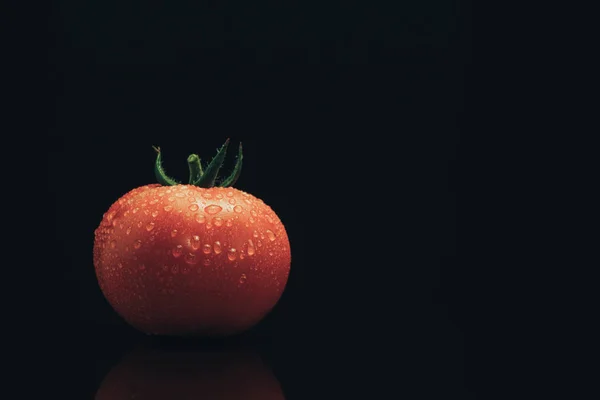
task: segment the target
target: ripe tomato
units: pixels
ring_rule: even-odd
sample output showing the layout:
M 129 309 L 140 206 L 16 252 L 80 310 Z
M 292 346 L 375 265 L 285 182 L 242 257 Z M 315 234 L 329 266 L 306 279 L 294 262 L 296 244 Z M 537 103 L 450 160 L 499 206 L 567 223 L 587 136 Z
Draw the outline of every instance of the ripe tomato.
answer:
M 197 179 L 211 173 L 211 166 L 222 161 L 227 142 L 203 173 L 199 160 L 190 156 L 188 160 L 195 184 L 178 184 L 166 176 L 160 165 L 160 151 L 157 158 L 156 169 L 161 184 L 151 184 L 133 189 L 115 202 L 105 214 L 96 232 L 93 255 L 96 274 L 101 290 L 112 307 L 132 326 L 146 333 L 170 335 L 227 335 L 242 332 L 259 322 L 277 303 L 287 282 L 291 260 L 290 244 L 283 224 L 270 207 L 257 197 L 232 187 L 214 187 L 214 177 L 204 181 Z M 241 167 L 241 148 L 234 174 L 238 175 Z M 226 180 L 231 185 L 237 178 Z

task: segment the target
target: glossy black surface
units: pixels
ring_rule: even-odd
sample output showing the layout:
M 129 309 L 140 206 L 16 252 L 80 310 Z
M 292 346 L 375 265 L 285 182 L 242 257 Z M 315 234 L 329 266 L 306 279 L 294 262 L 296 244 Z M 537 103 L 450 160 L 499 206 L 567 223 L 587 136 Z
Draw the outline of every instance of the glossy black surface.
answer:
M 147 346 L 163 351 L 227 351 L 241 345 L 259 356 L 280 384 L 286 399 L 389 398 L 468 398 L 473 392 L 473 375 L 467 372 L 467 325 L 476 324 L 468 312 L 473 310 L 471 271 L 457 258 L 456 150 L 464 116 L 463 89 L 468 52 L 466 11 L 452 2 L 422 2 L 414 5 L 378 6 L 282 4 L 263 8 L 249 4 L 172 2 L 161 6 L 55 2 L 44 26 L 51 33 L 43 44 L 43 78 L 24 122 L 35 124 L 20 149 L 36 162 L 24 163 L 23 175 L 35 183 L 22 185 L 19 207 L 32 213 L 12 215 L 19 221 L 19 250 L 28 255 L 26 275 L 27 299 L 17 296 L 20 336 L 27 344 L 21 361 L 30 371 L 25 393 L 60 393 L 60 398 L 93 398 L 110 372 L 135 348 Z M 113 312 L 97 287 L 92 262 L 93 232 L 109 205 L 128 190 L 154 181 L 152 144 L 162 146 L 168 173 L 184 181 L 187 177 L 186 157 L 191 153 L 210 158 L 227 137 L 244 144 L 244 166 L 237 187 L 261 198 L 277 212 L 287 228 L 292 250 L 291 276 L 281 301 L 264 321 L 242 337 L 213 341 L 150 338 L 131 329 Z

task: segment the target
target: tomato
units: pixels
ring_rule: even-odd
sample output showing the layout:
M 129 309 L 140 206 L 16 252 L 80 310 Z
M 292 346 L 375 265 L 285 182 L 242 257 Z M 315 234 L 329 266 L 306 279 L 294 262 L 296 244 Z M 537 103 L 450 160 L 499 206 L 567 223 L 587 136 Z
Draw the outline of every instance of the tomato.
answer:
M 188 350 L 184 351 L 163 349 L 148 346 L 135 349 L 122 360 L 105 376 L 96 393 L 95 400 L 128 400 L 132 399 L 159 400 L 169 399 L 173 400 L 197 398 L 211 400 L 241 399 L 284 400 L 284 395 L 278 380 L 261 359 L 259 355 L 250 350 L 238 349 L 215 351 Z
M 215 186 L 213 165 L 221 162 L 227 141 L 205 171 L 203 172 L 198 158 L 189 157 L 192 184 L 179 184 L 167 177 L 161 167 L 159 148 L 156 166 L 157 176 L 162 183 L 135 188 L 121 197 L 108 209 L 95 233 L 93 256 L 96 275 L 102 293 L 113 308 L 127 323 L 146 333 L 161 335 L 229 335 L 243 332 L 258 323 L 277 303 L 287 282 L 291 261 L 290 243 L 285 228 L 277 214 L 259 198 L 227 185 Z M 238 176 L 241 165 L 241 148 L 234 174 Z M 231 185 L 237 177 L 223 181 Z

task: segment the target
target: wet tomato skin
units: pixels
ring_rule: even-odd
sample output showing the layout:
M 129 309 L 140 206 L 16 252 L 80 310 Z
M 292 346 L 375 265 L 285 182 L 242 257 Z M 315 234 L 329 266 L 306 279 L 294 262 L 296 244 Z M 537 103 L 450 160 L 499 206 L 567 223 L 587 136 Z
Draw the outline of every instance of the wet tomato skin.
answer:
M 162 335 L 228 335 L 243 332 L 258 323 L 277 303 L 287 282 L 291 261 L 290 243 L 284 226 L 272 209 L 261 200 L 238 189 L 221 187 L 203 188 L 191 185 L 166 186 L 151 184 L 134 189 L 120 198 L 108 209 L 95 233 L 93 256 L 96 275 L 102 292 L 115 311 L 132 326 L 146 333 Z

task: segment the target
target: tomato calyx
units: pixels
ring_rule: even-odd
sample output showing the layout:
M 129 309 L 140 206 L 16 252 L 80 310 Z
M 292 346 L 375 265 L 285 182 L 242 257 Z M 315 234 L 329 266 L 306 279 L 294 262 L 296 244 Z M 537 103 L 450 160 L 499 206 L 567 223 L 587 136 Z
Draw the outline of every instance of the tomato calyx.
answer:
M 230 140 L 228 138 L 208 165 L 203 169 L 200 158 L 197 154 L 191 154 L 187 159 L 190 174 L 188 184 L 204 188 L 210 188 L 215 186 L 224 187 L 231 187 L 236 183 L 241 173 L 242 161 L 242 145 L 240 142 L 238 151 L 237 160 L 233 170 L 229 176 L 221 181 L 217 184 L 218 173 L 225 159 L 227 148 Z M 157 155 L 154 167 L 155 175 L 159 183 L 164 186 L 172 186 L 181 184 L 167 175 L 162 165 L 161 152 L 160 147 L 152 146 Z

